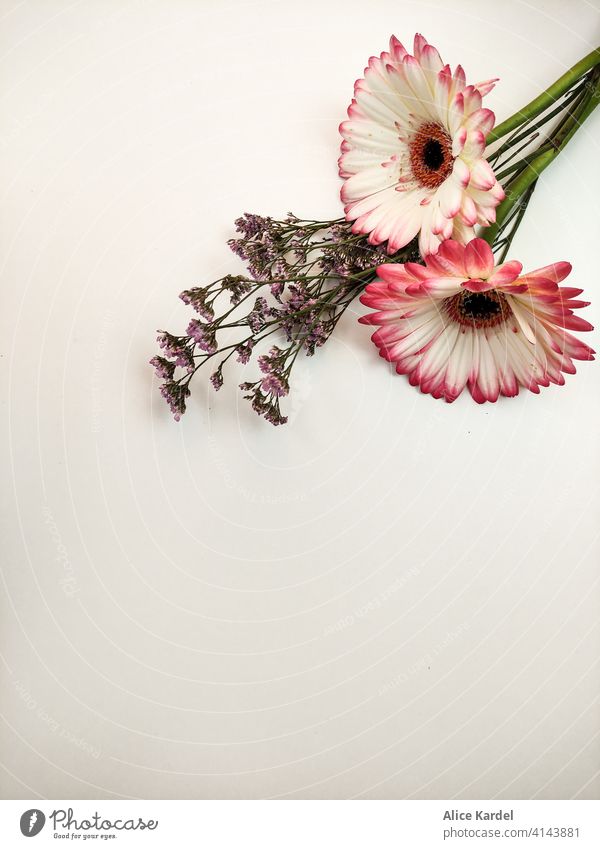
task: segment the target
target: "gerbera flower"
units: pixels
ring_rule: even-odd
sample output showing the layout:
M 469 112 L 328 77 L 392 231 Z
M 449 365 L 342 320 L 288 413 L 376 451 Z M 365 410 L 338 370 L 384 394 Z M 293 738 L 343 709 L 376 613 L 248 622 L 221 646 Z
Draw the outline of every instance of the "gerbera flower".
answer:
M 339 160 L 340 176 L 346 179 L 341 192 L 347 220 L 354 221 L 353 232 L 369 234 L 369 241 L 375 245 L 388 241 L 388 252 L 393 253 L 410 242 L 420 232 L 419 247 L 422 255 L 436 252 L 441 241 L 454 236 L 464 243 L 474 235 L 472 227 L 477 224 L 486 225 L 495 222 L 495 208 L 504 197 L 504 193 L 484 155 L 486 137 L 495 123 L 494 113 L 482 107 L 482 97 L 492 89 L 496 79 L 467 86 L 461 65 L 452 73 L 449 65 L 444 65 L 437 50 L 418 33 L 414 39 L 414 56 L 410 55 L 395 37 L 391 38 L 389 51 L 370 59 L 363 78 L 355 83 L 354 98 L 348 110 L 349 119 L 340 125 L 342 155 Z
M 574 360 L 593 360 L 593 350 L 566 331 L 591 331 L 592 325 L 572 312 L 589 303 L 576 299 L 583 290 L 557 286 L 572 271 L 569 262 L 559 262 L 523 275 L 521 262 L 510 261 L 495 267 L 491 247 L 483 239 L 475 239 L 465 246 L 453 240 L 444 242 L 435 256 L 428 256 L 423 265 L 413 263 L 380 265 L 377 270 L 379 279 L 367 286 L 360 302 L 378 311 L 360 318 L 361 323 L 381 326 L 372 337 L 382 357 L 395 364 L 397 373 L 409 375 L 410 383 L 437 398 L 454 401 L 466 385 L 476 402 L 496 401 L 499 395 L 515 396 L 521 386 L 538 394 L 540 386 L 564 383 L 563 373 L 575 373 Z

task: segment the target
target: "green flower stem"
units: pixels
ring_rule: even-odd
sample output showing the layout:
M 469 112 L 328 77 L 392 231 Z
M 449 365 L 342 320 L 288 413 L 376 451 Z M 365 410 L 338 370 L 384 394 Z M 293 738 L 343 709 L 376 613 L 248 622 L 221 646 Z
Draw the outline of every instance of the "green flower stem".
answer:
M 507 236 L 503 236 L 495 246 L 502 250 L 496 264 L 500 264 L 504 262 L 510 249 L 514 236 L 525 214 L 528 205 L 536 185 L 533 181 L 524 194 L 518 207 L 513 210 L 513 214 L 514 220 Z M 509 223 L 510 219 L 506 222 Z
M 578 81 L 594 67 L 600 63 L 600 48 L 597 48 L 579 61 L 552 85 L 519 111 L 494 128 L 487 137 L 487 144 L 489 145 L 510 133 L 520 126 L 536 117 L 550 107 Z
M 556 136 L 553 141 L 557 149 L 557 153 L 562 150 L 585 121 L 589 117 L 600 102 L 600 65 L 594 75 L 590 79 L 590 94 L 582 103 L 577 112 L 572 113 L 566 121 L 561 126 Z
M 520 144 L 525 141 L 525 147 L 538 135 L 537 131 L 554 118 L 562 113 L 564 114 L 574 102 L 577 108 L 577 102 L 581 100 L 583 90 L 586 88 L 583 82 L 566 96 L 559 106 L 551 111 L 547 111 L 534 123 L 528 122 L 509 135 L 506 141 L 499 147 L 490 154 L 489 161 L 492 165 L 504 154 L 510 150 L 514 149 L 515 145 Z
M 494 244 L 500 231 L 516 205 L 520 203 L 522 198 L 543 172 L 556 158 L 600 102 L 600 67 L 591 77 L 587 94 L 561 124 L 555 135 L 549 140 L 550 146 L 545 143 L 542 149 L 533 158 L 527 157 L 522 161 L 524 166 L 509 182 L 506 187 L 506 199 L 497 207 L 496 222 L 485 230 L 481 235 L 490 245 Z

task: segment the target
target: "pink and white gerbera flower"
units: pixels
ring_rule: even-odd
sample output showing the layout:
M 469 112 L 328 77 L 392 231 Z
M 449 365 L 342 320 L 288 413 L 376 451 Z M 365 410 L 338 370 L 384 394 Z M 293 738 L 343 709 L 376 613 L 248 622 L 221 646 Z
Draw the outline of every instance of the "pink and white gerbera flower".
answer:
M 423 265 L 413 263 L 380 265 L 377 270 L 378 279 L 367 287 L 360 301 L 376 311 L 359 319 L 362 323 L 381 326 L 372 337 L 382 357 L 395 364 L 397 373 L 409 375 L 410 383 L 437 398 L 454 401 L 466 386 L 476 402 L 496 401 L 499 395 L 515 396 L 521 386 L 538 394 L 540 386 L 564 383 L 563 373 L 575 373 L 574 360 L 593 360 L 593 350 L 568 332 L 592 330 L 592 325 L 572 312 L 589 303 L 576 299 L 583 290 L 557 286 L 572 271 L 569 262 L 558 262 L 521 276 L 522 264 L 514 260 L 495 267 L 491 248 L 483 239 L 475 239 L 465 246 L 453 240 L 444 241 L 436 256 L 428 256 Z
M 391 37 L 389 51 L 370 59 L 363 78 L 355 83 L 354 98 L 348 110 L 348 120 L 340 125 L 342 155 L 339 160 L 339 173 L 345 180 L 341 193 L 347 221 L 354 221 L 353 232 L 368 234 L 371 244 L 388 243 L 388 253 L 394 253 L 418 235 L 421 255 L 437 252 L 440 242 L 453 236 L 464 243 L 473 236 L 473 225 L 487 225 L 495 221 L 495 208 L 504 197 L 504 193 L 484 155 L 486 137 L 495 123 L 494 113 L 482 107 L 482 97 L 490 91 L 496 80 L 467 86 L 461 65 L 452 73 L 449 65 L 444 65 L 437 50 L 418 33 L 414 39 L 414 56 L 409 54 L 395 37 Z

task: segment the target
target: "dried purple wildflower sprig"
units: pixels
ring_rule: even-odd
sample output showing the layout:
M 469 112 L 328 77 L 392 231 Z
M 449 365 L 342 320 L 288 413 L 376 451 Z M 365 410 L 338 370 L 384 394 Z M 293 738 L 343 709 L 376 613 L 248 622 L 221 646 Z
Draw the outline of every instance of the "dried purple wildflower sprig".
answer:
M 250 275 L 227 275 L 206 286 L 187 289 L 179 297 L 197 313 L 189 323 L 185 334 L 178 337 L 162 330 L 156 338 L 163 352 L 149 361 L 162 381 L 161 392 L 177 421 L 185 411 L 190 382 L 200 367 L 212 360 L 217 364 L 209 379 L 215 391 L 224 384 L 224 365 L 233 357 L 241 364 L 248 363 L 256 346 L 275 333 L 282 342 L 257 358 L 260 373 L 255 381 L 241 383 L 240 387 L 256 412 L 274 425 L 284 424 L 288 418 L 280 410 L 280 400 L 289 394 L 291 370 L 300 353 L 310 356 L 327 341 L 348 306 L 375 276 L 375 267 L 386 261 L 402 262 L 420 259 L 415 242 L 390 258 L 383 248 L 370 245 L 364 236 L 352 234 L 351 225 L 340 219 L 329 221 L 301 220 L 290 213 L 284 221 L 246 214 L 235 222 L 239 237 L 228 241 L 233 252 L 246 263 Z M 232 342 L 232 334 L 239 338 Z

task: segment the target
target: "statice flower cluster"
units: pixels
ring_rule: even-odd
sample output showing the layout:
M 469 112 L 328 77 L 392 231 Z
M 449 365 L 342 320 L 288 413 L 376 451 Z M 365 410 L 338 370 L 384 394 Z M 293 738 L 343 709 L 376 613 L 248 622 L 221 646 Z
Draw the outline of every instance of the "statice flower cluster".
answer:
M 381 247 L 373 247 L 363 235 L 355 235 L 343 219 L 328 221 L 302 220 L 290 213 L 284 221 L 247 213 L 235 222 L 237 237 L 229 241 L 230 248 L 246 264 L 247 274 L 227 275 L 209 284 L 184 290 L 179 298 L 195 312 L 184 334 L 177 336 L 161 330 L 156 338 L 162 351 L 150 361 L 162 383 L 161 392 L 177 421 L 184 413 L 192 379 L 201 366 L 211 364 L 210 382 L 217 392 L 224 384 L 226 364 L 232 359 L 245 366 L 256 353 L 257 379 L 238 384 L 255 412 L 274 425 L 284 424 L 287 420 L 279 405 L 290 391 L 290 374 L 299 355 L 312 356 L 329 338 L 348 306 L 376 276 L 375 267 L 387 261 L 402 262 L 419 260 L 415 241 L 392 257 Z

